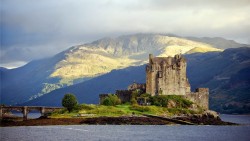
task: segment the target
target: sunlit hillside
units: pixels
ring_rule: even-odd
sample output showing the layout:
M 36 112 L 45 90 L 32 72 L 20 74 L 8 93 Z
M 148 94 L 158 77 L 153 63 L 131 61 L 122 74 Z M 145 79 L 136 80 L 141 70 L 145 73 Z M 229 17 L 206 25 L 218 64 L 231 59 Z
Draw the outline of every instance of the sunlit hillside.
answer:
M 55 71 L 51 74 L 51 77 L 58 77 L 64 79 L 72 80 L 84 77 L 91 77 L 105 73 L 109 72 L 114 69 L 118 69 L 126 67 L 132 65 L 137 61 L 133 60 L 126 57 L 122 57 L 108 56 L 108 53 L 103 50 L 96 50 L 92 49 L 81 46 L 72 49 L 66 54 L 66 58 L 58 63 L 55 67 Z
M 206 52 L 223 51 L 217 47 L 226 42 L 231 46 L 235 45 L 239 46 L 243 45 L 235 43 L 231 45 L 227 39 L 221 43 L 217 42 L 215 47 L 207 42 L 206 43 L 171 35 L 153 34 L 135 34 L 131 35 L 126 35 L 113 38 L 105 38 L 94 41 L 90 43 L 74 46 L 50 58 L 30 62 L 23 67 L 12 70 L 2 71 L 2 82 L 4 82 L 1 86 L 1 90 L 4 94 L 2 96 L 3 102 L 6 103 L 16 104 L 35 99 L 51 92 L 57 89 L 71 85 L 74 85 L 91 79 L 104 74 L 111 72 L 112 70 L 125 68 L 131 66 L 138 66 L 148 62 L 148 55 L 152 54 L 155 56 L 173 56 L 176 54 L 187 54 L 199 52 Z M 15 95 L 16 92 L 20 95 Z M 24 82 L 26 83 L 19 83 Z
M 69 50 L 65 55 L 65 59 L 56 64 L 54 72 L 49 77 L 57 77 L 61 79 L 60 83 L 71 83 L 73 80 L 86 77 L 92 77 L 109 72 L 114 69 L 120 69 L 125 67 L 138 65 L 146 63 L 147 58 L 149 53 L 153 53 L 156 56 L 173 56 L 176 54 L 180 54 L 200 52 L 217 51 L 223 51 L 220 49 L 215 48 L 208 44 L 193 41 L 181 38 L 158 35 L 137 34 L 137 35 L 126 36 L 122 36 L 114 39 L 110 38 L 101 39 L 96 41 L 89 44 L 82 45 L 76 46 Z M 139 55 L 142 57 L 134 57 Z

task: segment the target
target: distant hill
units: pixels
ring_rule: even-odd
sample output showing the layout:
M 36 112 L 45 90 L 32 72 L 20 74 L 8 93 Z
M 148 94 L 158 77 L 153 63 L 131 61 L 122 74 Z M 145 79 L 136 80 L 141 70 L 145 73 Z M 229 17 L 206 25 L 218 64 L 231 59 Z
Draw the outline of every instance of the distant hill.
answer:
M 118 89 L 127 89 L 127 86 L 134 82 L 135 81 L 139 83 L 145 83 L 145 65 L 141 65 L 143 66 L 136 66 L 130 67 L 123 69 L 118 70 L 114 70 L 109 73 L 103 75 L 84 82 L 63 88 L 53 91 L 50 93 L 36 99 L 35 99 L 23 104 L 24 105 L 36 105 L 57 106 L 61 106 L 61 100 L 66 93 L 71 93 L 75 94 L 80 104 L 81 103 L 91 103 L 98 104 L 99 100 L 99 94 L 104 93 L 113 93 Z
M 54 70 L 54 66 L 64 57 L 60 54 L 59 54 L 55 56 L 54 57 L 41 60 L 39 60 L 33 61 L 22 67 L 15 69 L 11 69 L 7 71 L 2 72 L 1 79 L 1 95 L 0 99 L 1 103 L 8 104 L 12 104 L 10 105 L 16 104 L 27 101 L 31 98 L 32 95 L 37 95 L 43 91 L 41 90 L 45 90 L 45 85 L 54 83 L 58 81 L 59 80 L 55 78 L 51 79 L 48 79 L 50 75 Z M 56 85 L 53 86 L 56 87 Z
M 9 70 L 7 68 L 1 67 L 0 66 L 0 71 L 3 72 Z
M 250 47 L 241 47 L 243 48 L 227 49 L 221 53 L 213 53 L 197 54 L 193 54 L 189 56 L 188 73 L 189 80 L 193 87 L 210 87 L 210 107 L 215 110 L 220 112 L 229 113 L 244 113 L 248 111 L 250 114 L 250 92 L 249 94 L 250 86 L 250 72 L 249 74 L 250 68 Z
M 250 48 L 244 47 L 242 48 L 228 49 L 223 52 L 198 53 L 187 55 L 186 56 L 188 62 L 187 73 L 190 82 L 193 90 L 198 87 L 210 87 L 210 108 L 217 111 L 227 113 L 249 113 L 250 101 L 250 97 L 249 93 L 250 87 L 249 75 L 250 69 Z M 61 99 L 65 93 L 69 93 L 68 92 L 76 94 L 80 102 L 89 103 L 98 103 L 98 95 L 101 93 L 113 93 L 117 89 L 124 89 L 135 80 L 140 83 L 145 83 L 145 66 L 143 66 L 124 68 L 126 69 L 114 70 L 107 74 L 100 76 L 88 81 L 75 85 L 56 90 L 37 99 L 28 102 L 24 105 L 41 105 L 60 106 Z
M 152 53 L 156 56 L 172 56 L 179 53 L 186 54 L 201 52 L 215 52 L 213 51 L 221 52 L 222 50 L 217 48 L 210 44 L 196 41 L 172 35 L 154 34 L 134 34 L 132 35 L 126 35 L 113 38 L 105 38 L 86 44 L 74 46 L 50 58 L 33 61 L 20 68 L 3 71 L 1 71 L 1 102 L 9 105 L 18 104 L 40 97 L 57 89 L 77 84 L 108 73 L 116 69 L 122 69 L 131 66 L 138 66 L 147 63 L 149 53 Z M 240 46 L 240 44 L 234 42 L 230 47 Z M 226 39 L 225 42 L 229 42 Z
M 206 43 L 212 45 L 214 47 L 221 49 L 236 48 L 245 46 L 246 47 L 250 47 L 250 45 L 244 44 L 240 44 L 232 40 L 228 40 L 221 37 L 204 37 L 200 38 L 194 37 L 186 37 L 187 39 L 200 42 Z

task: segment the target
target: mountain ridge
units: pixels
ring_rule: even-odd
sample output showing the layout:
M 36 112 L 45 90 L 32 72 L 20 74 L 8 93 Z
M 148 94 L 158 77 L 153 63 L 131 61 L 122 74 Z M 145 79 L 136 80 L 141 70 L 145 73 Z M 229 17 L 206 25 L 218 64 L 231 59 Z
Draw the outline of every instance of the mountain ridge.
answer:
M 250 68 L 250 47 L 242 47 L 244 48 L 228 49 L 223 52 L 198 53 L 185 55 L 187 60 L 187 75 L 191 85 L 192 90 L 198 87 L 208 87 L 210 90 L 210 108 L 219 112 L 226 113 L 250 113 L 249 109 L 250 107 L 250 95 L 247 93 L 250 89 L 250 81 L 248 80 L 249 76 Z M 39 105 L 60 106 L 60 100 L 65 93 L 74 93 L 77 97 L 81 103 L 98 103 L 98 95 L 102 93 L 114 93 L 118 89 L 126 89 L 128 85 L 135 81 L 139 83 L 145 83 L 145 65 L 140 66 L 136 66 L 118 70 L 114 70 L 109 73 L 103 75 L 95 78 L 91 80 L 67 87 L 53 91 L 47 95 L 44 96 L 26 103 L 23 105 Z M 232 58 L 231 56 L 236 56 L 236 58 Z M 235 69 L 235 65 L 239 64 Z M 231 70 L 231 72 L 227 71 Z
M 128 67 L 141 65 L 146 63 L 148 59 L 148 54 L 152 53 L 157 56 L 164 56 L 173 55 L 177 53 L 186 53 L 193 49 L 197 49 L 197 45 L 201 49 L 207 47 L 215 51 L 221 51 L 221 50 L 214 48 L 210 45 L 185 39 L 180 37 L 157 34 L 133 34 L 131 35 L 126 35 L 113 38 L 100 39 L 91 43 L 88 43 L 81 45 L 74 46 L 52 57 L 44 59 L 33 61 L 20 68 L 8 70 L 3 72 L 1 78 L 1 82 L 3 82 L 1 89 L 1 102 L 8 104 L 16 104 L 31 100 L 41 96 L 57 89 L 89 80 L 96 77 L 107 73 L 115 69 L 120 69 Z

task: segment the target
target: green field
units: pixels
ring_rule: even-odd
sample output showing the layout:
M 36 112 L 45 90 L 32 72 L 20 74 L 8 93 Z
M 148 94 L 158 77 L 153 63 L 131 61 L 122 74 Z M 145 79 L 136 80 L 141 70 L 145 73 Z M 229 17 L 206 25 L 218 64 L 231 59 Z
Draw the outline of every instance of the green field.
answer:
M 157 106 L 146 106 L 134 105 L 126 104 L 113 106 L 95 105 L 91 104 L 89 105 L 85 104 L 81 104 L 73 111 L 70 113 L 65 109 L 55 112 L 52 113 L 50 117 L 53 118 L 62 118 L 81 117 L 98 117 L 105 116 L 110 117 L 129 116 L 140 116 L 144 114 L 147 114 L 161 116 L 171 116 L 175 115 L 192 114 L 197 114 L 202 112 L 202 109 L 197 110 L 193 110 L 185 108 L 168 108 Z

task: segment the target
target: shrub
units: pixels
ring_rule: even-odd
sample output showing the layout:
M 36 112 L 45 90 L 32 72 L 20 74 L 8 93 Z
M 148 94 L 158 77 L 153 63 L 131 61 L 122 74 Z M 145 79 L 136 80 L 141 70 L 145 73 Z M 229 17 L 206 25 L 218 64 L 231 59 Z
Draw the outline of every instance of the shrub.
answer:
M 106 97 L 103 101 L 103 103 L 101 104 L 108 106 L 112 106 L 113 104 L 112 100 L 108 97 Z
M 135 98 L 132 98 L 130 102 L 131 102 L 131 105 L 137 105 L 138 104 Z
M 76 98 L 75 95 L 71 94 L 65 94 L 62 100 L 62 106 L 64 107 L 70 112 L 76 107 L 78 103 Z
M 151 97 L 151 95 L 147 93 L 143 93 L 145 94 L 141 94 L 140 97 Z
M 154 105 L 158 106 L 167 107 L 168 103 L 168 102 L 173 101 L 176 103 L 176 109 L 177 107 L 180 108 L 186 108 L 190 107 L 193 103 L 193 102 L 186 99 L 181 96 L 175 95 L 160 95 L 152 97 L 151 98 L 151 104 Z
M 138 92 L 140 91 L 133 91 L 132 94 L 132 98 L 134 98 L 138 97 L 140 93 Z
M 160 96 L 155 96 L 151 97 L 151 104 L 154 105 L 159 106 L 166 107 L 168 102 L 169 98 L 168 96 L 158 95 Z
M 116 96 L 118 95 L 110 94 L 102 101 L 102 103 L 100 104 L 108 106 L 113 106 L 121 104 L 121 100 Z

